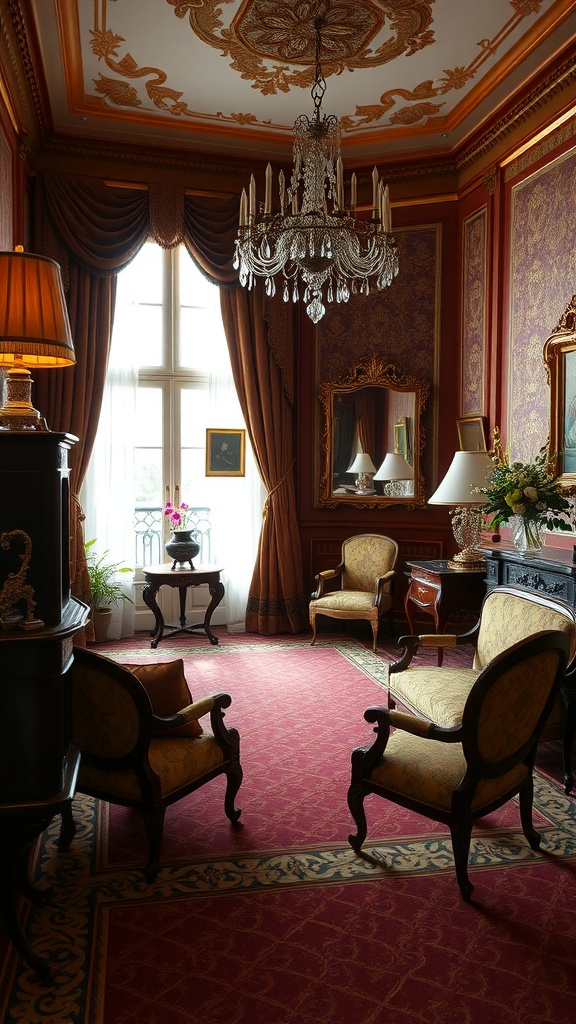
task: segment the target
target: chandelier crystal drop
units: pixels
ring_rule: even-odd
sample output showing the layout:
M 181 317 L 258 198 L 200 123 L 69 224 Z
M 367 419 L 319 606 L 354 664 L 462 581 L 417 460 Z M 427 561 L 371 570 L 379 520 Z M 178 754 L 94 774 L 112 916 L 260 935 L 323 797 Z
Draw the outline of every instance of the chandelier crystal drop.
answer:
M 264 278 L 266 292 L 270 297 L 276 293 L 275 275 L 283 273 L 283 301 L 304 299 L 308 316 L 316 324 L 325 314 L 325 302 L 347 302 L 351 294 L 369 294 L 372 285 L 380 290 L 389 285 L 398 272 L 397 244 L 392 234 L 388 187 L 384 186 L 375 167 L 372 173 L 372 214 L 370 220 L 356 220 L 357 187 L 356 174 L 351 174 L 349 210 L 345 209 L 343 168 L 340 153 L 340 122 L 335 115 L 322 115 L 321 106 L 326 87 L 320 62 L 322 18 L 314 20 L 316 39 L 316 72 L 311 94 L 314 105 L 314 116 L 299 115 L 294 125 L 293 168 L 290 184 L 287 189 L 283 172 L 278 175 L 279 212 L 272 213 L 272 165 L 266 167 L 264 210 L 258 209 L 255 179 L 252 174 L 248 194 L 243 190 L 240 203 L 239 229 L 235 247 L 234 267 L 239 270 L 240 284 L 251 290 L 258 277 Z

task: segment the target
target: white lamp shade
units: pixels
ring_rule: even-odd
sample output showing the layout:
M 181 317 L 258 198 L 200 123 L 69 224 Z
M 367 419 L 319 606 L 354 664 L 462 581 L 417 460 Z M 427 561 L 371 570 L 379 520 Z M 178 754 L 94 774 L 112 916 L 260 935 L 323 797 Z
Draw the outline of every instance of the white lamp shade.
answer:
M 348 471 L 354 473 L 375 473 L 376 469 L 371 458 L 367 453 L 359 452 L 356 456 Z
M 389 452 L 374 476 L 373 480 L 405 480 L 413 478 L 413 469 L 408 463 L 403 454 Z
M 480 506 L 486 503 L 486 496 L 475 492 L 475 488 L 483 487 L 487 485 L 489 474 L 493 467 L 493 463 L 488 452 L 482 451 L 471 452 L 457 451 L 454 456 L 451 464 L 443 480 L 435 492 L 428 500 L 429 504 L 457 506 Z

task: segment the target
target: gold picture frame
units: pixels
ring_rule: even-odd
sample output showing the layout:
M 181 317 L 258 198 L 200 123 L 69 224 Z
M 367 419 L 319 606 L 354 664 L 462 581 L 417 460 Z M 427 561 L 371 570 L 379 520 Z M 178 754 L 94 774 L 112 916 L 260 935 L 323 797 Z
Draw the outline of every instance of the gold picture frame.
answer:
M 469 452 L 472 451 L 487 451 L 485 423 L 484 417 L 478 417 L 465 417 L 457 420 L 457 425 L 460 450 Z
M 402 454 L 409 464 L 412 465 L 411 434 L 411 417 L 404 416 L 394 423 L 394 452 Z
M 562 485 L 572 488 L 576 487 L 576 296 L 573 296 L 565 309 L 555 330 L 544 344 L 543 357 L 550 387 L 550 429 L 549 438 L 550 450 L 554 459 L 554 473 Z
M 227 429 L 207 428 L 206 433 L 206 476 L 221 477 L 243 477 L 245 473 L 245 429 Z

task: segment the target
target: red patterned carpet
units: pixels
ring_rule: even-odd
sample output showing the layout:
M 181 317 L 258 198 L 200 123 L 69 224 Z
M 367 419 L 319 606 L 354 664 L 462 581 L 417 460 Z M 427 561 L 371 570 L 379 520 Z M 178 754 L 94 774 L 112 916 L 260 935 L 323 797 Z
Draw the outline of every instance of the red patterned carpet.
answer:
M 476 901 L 469 906 L 460 901 L 446 830 L 374 797 L 367 800 L 369 857 L 355 857 L 346 840 L 352 825 L 345 801 L 352 747 L 371 742 L 371 730 L 362 718 L 365 707 L 383 701 L 383 660 L 355 640 L 323 636 L 312 649 L 305 638 L 230 637 L 221 632 L 222 643 L 213 649 L 196 638 L 175 638 L 151 652 L 145 635 L 105 650 L 120 660 L 165 660 L 182 655 L 194 697 L 225 689 L 234 698 L 226 720 L 240 729 L 245 777 L 240 793 L 241 825 L 234 830 L 222 812 L 223 782 L 220 778 L 167 811 L 161 870 L 156 884 L 147 886 L 141 870 L 145 854 L 141 822 L 134 813 L 82 797 L 75 806 L 80 828 L 69 855 L 56 853 L 57 822 L 48 830 L 36 857 L 36 881 L 55 885 L 55 902 L 42 909 L 23 904 L 33 948 L 55 959 L 55 984 L 44 989 L 11 949 L 6 953 L 2 972 L 1 1022 L 65 1022 L 69 1024 L 276 1024 L 414 1024 L 418 1023 L 565 1024 L 573 1020 L 576 989 L 574 954 L 576 935 L 576 804 L 555 781 L 560 765 L 557 745 L 543 746 L 536 784 L 536 824 L 546 837 L 541 852 L 533 853 L 523 839 L 515 802 L 483 821 L 474 835 L 471 859 Z

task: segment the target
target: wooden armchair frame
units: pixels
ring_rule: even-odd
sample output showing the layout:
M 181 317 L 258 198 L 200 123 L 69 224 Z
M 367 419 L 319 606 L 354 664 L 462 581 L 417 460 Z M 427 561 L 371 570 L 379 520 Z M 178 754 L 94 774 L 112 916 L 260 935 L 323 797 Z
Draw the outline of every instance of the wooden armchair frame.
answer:
M 539 592 L 523 586 L 510 584 L 497 587 L 487 593 L 484 602 L 496 591 L 500 594 L 523 598 L 532 604 L 562 614 L 573 627 L 573 638 L 565 676 L 557 698 L 559 707 L 552 717 L 556 719 L 556 724 L 546 723 L 542 734 L 542 740 L 561 739 L 565 792 L 569 794 L 574 784 L 574 774 L 572 766 L 572 751 L 574 738 L 576 734 L 576 610 L 564 601 L 544 592 Z M 389 666 L 388 708 L 394 709 L 396 704 L 392 691 L 394 687 L 392 676 L 408 669 L 420 647 L 446 649 L 470 644 L 476 649 L 482 621 L 482 613 L 475 626 L 463 634 L 437 634 L 403 635 L 398 640 L 398 646 L 401 650 L 401 658 Z
M 243 776 L 239 751 L 239 735 L 236 729 L 225 727 L 224 712 L 231 704 L 231 697 L 223 692 L 194 702 L 169 718 L 154 716 L 148 695 L 140 680 L 121 665 L 88 650 L 78 649 L 75 653 L 73 672 L 73 707 L 75 698 L 74 675 L 85 669 L 103 673 L 121 686 L 138 720 L 137 736 L 132 744 L 120 755 L 102 753 L 102 737 L 80 737 L 76 740 L 82 754 L 77 789 L 106 801 L 132 807 L 142 813 L 148 838 L 149 860 L 145 872 L 147 880 L 152 883 L 158 872 L 166 807 L 191 793 L 219 775 L 225 774 L 227 779 L 224 803 L 225 813 L 232 823 L 237 823 L 241 812 L 234 804 Z M 150 757 L 151 743 L 160 754 L 165 742 L 181 744 L 216 744 L 223 756 L 213 767 L 182 782 L 175 788 L 163 792 L 161 779 L 152 766 Z M 94 785 L 89 780 L 91 767 L 101 773 L 109 773 L 111 780 L 117 772 L 133 773 L 140 792 L 140 797 L 132 797 L 104 785 Z M 195 738 L 181 736 L 172 740 L 169 733 L 175 728 L 198 720 L 206 714 L 210 715 L 211 733 Z M 70 805 L 63 812 L 59 847 L 65 851 L 71 844 L 76 829 Z
M 367 825 L 363 802 L 370 792 L 450 826 L 457 880 L 464 900 L 470 900 L 474 887 L 467 876 L 472 827 L 475 820 L 486 815 L 518 794 L 522 829 L 531 847 L 538 850 L 542 838 L 532 825 L 533 769 L 538 740 L 562 682 L 569 653 L 569 641 L 561 631 L 547 631 L 514 645 L 509 650 L 492 661 L 480 674 L 467 698 L 461 726 L 445 729 L 415 716 L 379 707 L 372 707 L 365 712 L 365 721 L 376 724 L 376 739 L 370 747 L 353 750 L 351 781 L 348 793 L 348 805 L 358 831 L 348 837 L 354 850 L 359 851 L 366 837 Z M 486 740 L 481 734 L 484 706 L 494 687 L 509 673 L 516 674 L 516 684 L 512 681 L 509 709 L 518 703 L 518 674 L 524 671 L 528 679 L 534 676 L 537 659 L 542 659 L 540 671 L 544 673 L 544 682 L 531 710 L 537 719 L 527 735 L 512 733 L 510 749 L 490 758 L 485 754 Z M 422 754 L 420 740 L 460 745 L 463 756 L 452 765 L 455 783 L 449 805 L 437 805 L 415 797 L 420 780 L 405 773 L 410 753 L 391 734 L 391 728 L 418 738 L 414 746 L 414 766 L 426 786 L 425 776 L 430 767 L 418 765 L 418 753 Z M 490 780 L 502 780 L 495 797 L 483 799 L 483 793 L 490 794 Z M 447 784 L 440 764 L 437 782 Z M 382 778 L 394 781 L 394 787 L 383 785 Z M 379 765 L 385 765 L 384 774 L 378 775 Z M 393 767 L 400 762 L 400 772 Z M 404 769 L 406 784 L 402 783 Z
M 382 534 L 360 534 L 347 538 L 342 544 L 342 560 L 335 568 L 322 571 L 315 576 L 316 590 L 312 593 L 309 609 L 309 617 L 312 630 L 312 646 L 316 640 L 316 617 L 321 615 L 341 620 L 365 620 L 370 622 L 373 635 L 373 650 L 376 651 L 378 629 L 383 613 L 388 616 L 390 630 L 393 634 L 394 584 L 396 571 L 395 567 L 398 555 L 398 545 L 393 539 Z M 374 575 L 374 591 L 361 591 L 349 590 L 344 586 L 327 591 L 326 584 L 333 581 L 342 581 L 347 570 L 346 557 L 346 548 L 351 542 L 369 540 L 383 541 L 391 551 L 390 568 L 380 575 Z M 333 607 L 328 603 L 321 603 L 332 594 L 336 595 L 351 594 L 351 601 L 345 606 L 339 606 L 337 600 Z M 362 607 L 353 607 L 353 596 L 357 593 L 372 594 L 372 602 Z M 386 598 L 385 611 L 381 611 Z

